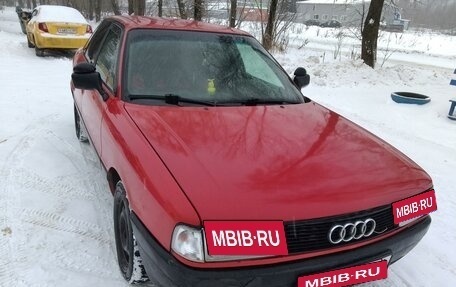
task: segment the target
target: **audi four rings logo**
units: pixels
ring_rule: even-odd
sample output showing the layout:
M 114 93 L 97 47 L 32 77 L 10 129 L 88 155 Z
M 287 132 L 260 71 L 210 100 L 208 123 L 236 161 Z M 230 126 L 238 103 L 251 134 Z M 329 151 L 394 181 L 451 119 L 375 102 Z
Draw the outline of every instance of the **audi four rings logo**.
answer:
M 329 241 L 333 244 L 337 244 L 343 242 L 348 242 L 354 239 L 359 239 L 363 237 L 367 237 L 373 234 L 376 228 L 376 223 L 374 219 L 370 218 L 363 221 L 357 221 L 354 223 L 349 223 L 342 225 L 336 225 L 331 228 L 329 232 L 328 237 Z

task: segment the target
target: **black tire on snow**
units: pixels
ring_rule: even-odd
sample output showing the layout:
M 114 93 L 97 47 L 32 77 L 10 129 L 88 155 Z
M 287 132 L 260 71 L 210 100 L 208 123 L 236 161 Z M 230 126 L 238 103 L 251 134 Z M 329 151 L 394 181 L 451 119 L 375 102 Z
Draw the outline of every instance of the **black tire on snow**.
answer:
M 29 39 L 27 35 L 27 40 L 28 48 L 35 48 L 35 46 Z
M 78 112 L 76 106 L 74 106 L 74 111 L 75 131 L 77 139 L 81 142 L 88 142 L 88 138 L 82 133 L 81 124 L 81 120 Z
M 122 182 L 120 180 L 116 185 L 114 197 L 114 226 L 117 255 L 119 267 L 124 278 L 131 284 L 136 284 L 149 281 L 149 279 L 144 268 L 136 240 L 134 236 L 131 224 L 129 204 L 127 199 L 125 190 Z
M 35 46 L 35 52 L 36 56 L 40 57 L 44 57 L 45 55 L 44 49 L 39 48 Z

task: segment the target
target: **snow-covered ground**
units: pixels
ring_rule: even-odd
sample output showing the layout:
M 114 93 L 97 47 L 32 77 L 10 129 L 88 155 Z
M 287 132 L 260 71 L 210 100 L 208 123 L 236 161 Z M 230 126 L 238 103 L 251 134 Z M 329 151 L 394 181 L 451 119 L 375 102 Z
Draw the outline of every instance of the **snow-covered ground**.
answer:
M 9 8 L 0 13 L 0 286 L 126 286 L 117 267 L 112 226 L 112 199 L 99 163 L 91 150 L 76 140 L 73 125 L 73 108 L 69 85 L 71 62 L 68 58 L 51 57 L 39 58 L 29 49 L 13 9 Z M 403 36 L 418 44 L 400 52 L 382 68 L 373 70 L 344 56 L 330 61 L 335 37 L 318 38 L 322 46 L 313 48 L 311 44 L 299 49 L 297 43 L 291 43 L 287 53 L 275 55 L 290 74 L 298 66 L 306 67 L 312 76 L 311 85 L 303 90 L 305 95 L 347 117 L 391 143 L 427 170 L 434 180 L 438 203 L 438 211 L 434 213 L 432 226 L 423 241 L 408 255 L 390 268 L 388 280 L 362 285 L 366 286 L 432 286 L 452 286 L 456 280 L 456 185 L 456 123 L 447 119 L 450 98 L 456 97 L 456 88 L 448 85 L 453 71 L 450 67 L 456 67 L 456 50 L 445 47 L 455 47 L 454 37 L 439 35 L 408 34 Z M 423 93 L 432 97 L 431 103 L 423 106 L 400 105 L 393 102 L 389 96 L 392 91 L 411 91 Z M 427 49 L 426 40 L 431 36 L 440 43 L 429 42 L 431 49 Z M 309 36 L 300 36 L 297 27 L 293 32 L 303 39 Z

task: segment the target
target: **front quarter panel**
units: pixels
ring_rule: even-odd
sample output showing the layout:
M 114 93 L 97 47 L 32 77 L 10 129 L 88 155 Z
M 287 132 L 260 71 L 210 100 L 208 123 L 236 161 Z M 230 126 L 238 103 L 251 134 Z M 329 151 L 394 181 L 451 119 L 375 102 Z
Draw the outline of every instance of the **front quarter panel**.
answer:
M 201 224 L 197 213 L 186 197 L 165 165 L 134 123 L 124 108 L 124 102 L 117 99 L 108 100 L 101 130 L 101 136 L 103 144 L 103 150 L 102 159 L 107 169 L 115 168 L 119 174 L 126 188 L 131 208 L 151 233 L 166 249 L 170 250 L 171 237 L 175 225 L 180 222 L 197 226 Z

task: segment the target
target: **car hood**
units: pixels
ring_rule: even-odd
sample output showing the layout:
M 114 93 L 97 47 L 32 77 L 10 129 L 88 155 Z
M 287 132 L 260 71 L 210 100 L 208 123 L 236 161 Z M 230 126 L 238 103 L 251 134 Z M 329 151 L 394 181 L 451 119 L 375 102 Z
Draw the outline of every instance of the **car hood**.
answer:
M 316 218 L 364 210 L 388 204 L 424 191 L 432 187 L 431 179 L 421 168 L 393 147 L 339 115 L 315 103 L 289 105 L 226 107 L 192 107 L 146 106 L 126 103 L 125 107 L 130 116 L 161 158 L 199 214 L 201 220 L 287 220 Z

